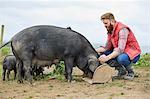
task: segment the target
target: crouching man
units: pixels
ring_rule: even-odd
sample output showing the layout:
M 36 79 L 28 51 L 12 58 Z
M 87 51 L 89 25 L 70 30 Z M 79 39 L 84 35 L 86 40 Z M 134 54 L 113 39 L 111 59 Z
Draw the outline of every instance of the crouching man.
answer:
M 105 47 L 100 47 L 95 50 L 102 55 L 99 57 L 99 61 L 102 63 L 106 62 L 107 63 L 111 66 L 116 68 L 118 70 L 118 74 L 117 77 L 126 79 L 127 80 L 133 80 L 134 76 L 134 72 L 131 64 L 134 63 L 135 63 L 139 60 L 141 51 L 140 47 L 133 33 L 129 27 L 120 22 L 117 22 L 115 19 L 113 14 L 111 13 L 106 13 L 101 16 L 101 20 L 106 28 L 107 30 L 107 42 Z

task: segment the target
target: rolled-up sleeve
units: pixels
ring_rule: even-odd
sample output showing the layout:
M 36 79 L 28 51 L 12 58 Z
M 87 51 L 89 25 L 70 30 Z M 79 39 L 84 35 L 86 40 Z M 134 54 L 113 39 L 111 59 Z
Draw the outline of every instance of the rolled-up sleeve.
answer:
M 129 30 L 126 28 L 124 28 L 120 30 L 119 34 L 118 47 L 116 48 L 114 48 L 114 50 L 120 53 L 123 53 L 126 46 L 127 38 L 128 38 Z
M 107 50 L 111 50 L 113 47 L 112 43 L 110 39 L 107 39 L 107 41 L 104 48 Z

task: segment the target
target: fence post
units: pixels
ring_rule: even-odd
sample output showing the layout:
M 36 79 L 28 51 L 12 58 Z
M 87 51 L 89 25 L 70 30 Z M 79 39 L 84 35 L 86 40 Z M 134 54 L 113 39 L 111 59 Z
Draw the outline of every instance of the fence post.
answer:
M 4 25 L 1 25 L 1 29 L 0 40 L 0 45 L 2 45 L 3 41 L 4 28 Z M 2 56 L 2 51 L 0 49 L 0 56 Z

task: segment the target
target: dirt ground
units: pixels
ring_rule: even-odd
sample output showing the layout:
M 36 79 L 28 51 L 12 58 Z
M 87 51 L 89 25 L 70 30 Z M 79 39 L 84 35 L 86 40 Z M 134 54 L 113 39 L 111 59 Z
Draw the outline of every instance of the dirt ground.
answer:
M 63 80 L 53 79 L 49 79 L 45 80 L 35 81 L 35 85 L 33 86 L 31 86 L 27 83 L 22 84 L 18 84 L 16 80 L 14 82 L 13 80 L 9 81 L 0 81 L 0 99 L 150 99 L 150 68 L 137 68 L 139 69 L 135 69 L 135 71 L 138 76 L 133 81 L 119 80 L 115 80 L 112 82 L 107 83 L 103 84 L 95 84 L 91 85 L 88 83 L 84 81 L 83 81 L 81 77 L 82 73 L 80 70 L 76 69 L 74 71 L 73 76 L 75 79 L 76 80 L 71 83 L 69 83 Z

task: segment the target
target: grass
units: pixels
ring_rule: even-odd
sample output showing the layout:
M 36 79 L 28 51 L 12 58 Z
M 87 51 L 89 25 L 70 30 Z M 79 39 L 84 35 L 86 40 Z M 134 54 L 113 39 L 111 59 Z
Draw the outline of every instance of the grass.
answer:
M 141 55 L 141 56 L 139 60 L 134 66 L 138 68 L 139 67 L 146 67 L 150 68 L 150 54 L 145 54 Z

